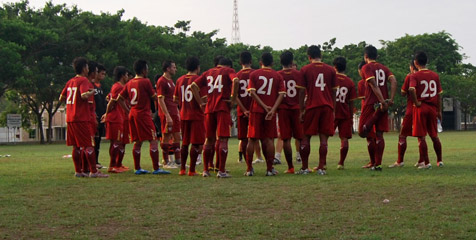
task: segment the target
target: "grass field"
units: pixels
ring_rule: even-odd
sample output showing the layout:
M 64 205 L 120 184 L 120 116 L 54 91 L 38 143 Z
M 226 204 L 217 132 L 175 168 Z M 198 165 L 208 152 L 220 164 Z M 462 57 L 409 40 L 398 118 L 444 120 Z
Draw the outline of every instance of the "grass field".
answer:
M 257 175 L 253 177 L 244 177 L 245 164 L 237 163 L 237 139 L 231 139 L 227 166 L 234 178 L 225 179 L 179 176 L 176 169 L 170 176 L 135 176 L 132 171 L 114 175 L 107 179 L 80 179 L 73 177 L 74 168 L 71 159 L 62 159 L 63 155 L 71 153 L 70 148 L 64 145 L 32 145 L 0 146 L 0 155 L 11 154 L 9 158 L 0 158 L 0 239 L 138 239 L 142 238 L 165 239 L 405 239 L 476 239 L 476 195 L 475 132 L 445 132 L 440 135 L 443 147 L 444 168 L 437 168 L 432 145 L 428 139 L 430 159 L 435 168 L 429 170 L 417 170 L 412 166 L 418 157 L 417 140 L 409 137 L 405 167 L 398 169 L 385 169 L 381 172 L 373 172 L 359 168 L 368 161 L 366 142 L 355 135 L 351 142 L 345 171 L 334 170 L 339 159 L 339 138 L 331 138 L 329 145 L 328 166 L 328 176 L 319 176 L 315 174 L 304 176 L 280 174 L 274 177 L 265 177 L 265 164 L 257 164 L 255 168 Z M 393 163 L 397 157 L 397 135 L 389 132 L 386 136 L 385 165 Z M 312 139 L 311 166 L 317 165 L 318 149 L 317 138 Z M 110 143 L 104 142 L 99 162 L 108 163 L 107 149 Z M 152 169 L 147 150 L 143 151 L 142 164 L 145 169 Z M 132 167 L 131 146 L 128 144 L 125 165 Z M 276 168 L 282 173 L 286 168 L 283 164 Z M 389 199 L 390 203 L 383 203 L 383 199 Z

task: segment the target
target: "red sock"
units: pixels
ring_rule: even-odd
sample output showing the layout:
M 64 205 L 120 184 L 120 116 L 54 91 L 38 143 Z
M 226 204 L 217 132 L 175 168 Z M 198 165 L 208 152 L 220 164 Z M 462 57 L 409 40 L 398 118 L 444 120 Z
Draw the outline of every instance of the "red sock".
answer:
M 348 153 L 349 146 L 348 141 L 341 141 L 340 158 L 339 164 L 342 165 L 344 165 L 344 162 Z
M 110 161 L 109 168 L 118 167 L 116 164 L 117 158 L 119 154 L 120 149 L 118 148 L 120 147 L 117 141 L 111 141 L 110 144 L 109 152 L 110 156 Z
M 406 151 L 407 145 L 406 137 L 405 136 L 401 136 L 399 137 L 398 148 L 398 158 L 397 163 L 402 163 L 404 160 L 404 156 Z
M 283 142 L 283 147 L 284 153 L 288 167 L 288 169 L 294 168 L 292 158 L 292 148 L 290 142 L 290 140 L 287 140 Z
M 82 167 L 81 151 L 79 147 L 73 146 L 72 155 L 72 159 L 74 164 L 75 170 L 76 173 L 80 173 L 83 172 Z
M 308 169 L 309 167 L 308 165 L 310 152 L 311 148 L 310 147 L 309 139 L 305 138 L 301 141 L 301 153 L 302 165 L 302 169 Z
M 247 147 L 245 153 L 245 161 L 247 165 L 247 172 L 251 171 L 253 169 L 252 165 L 254 150 L 254 143 L 252 142 L 248 142 L 248 143 L 250 146 L 250 148 Z M 243 145 L 243 142 L 242 143 Z
M 198 145 L 193 144 L 190 151 L 190 165 L 189 172 L 193 172 L 192 173 L 196 171 L 195 169 L 197 160 L 198 160 L 198 157 L 201 151 L 200 146 Z M 186 158 L 183 158 L 182 156 L 182 161 L 185 161 Z M 185 147 L 186 146 L 182 146 L 182 152 Z M 188 149 L 188 146 L 187 147 Z
M 120 142 L 119 148 L 119 152 L 117 156 L 116 162 L 116 166 L 119 167 L 123 166 L 122 165 L 122 162 L 124 157 L 125 149 L 125 144 L 121 143 Z
M 163 161 L 164 159 L 165 164 L 167 164 L 169 160 L 168 157 L 169 159 L 168 155 L 169 157 L 168 151 L 169 153 L 170 144 L 166 143 L 161 143 L 161 147 L 163 156 Z
M 318 169 L 324 169 L 324 166 L 326 166 L 326 156 L 327 158 L 328 147 L 326 143 L 322 143 L 320 144 L 319 153 L 319 164 Z
M 180 143 L 174 143 L 173 142 L 172 147 L 174 151 L 175 161 L 178 162 L 180 161 L 181 163 L 181 154 Z
M 150 150 L 149 150 L 151 159 L 152 161 L 154 171 L 159 169 L 159 157 L 158 142 L 156 141 L 151 141 L 150 144 Z
M 188 150 L 189 146 L 187 145 L 182 145 L 182 147 L 180 151 L 181 155 L 180 160 L 181 158 L 181 170 L 186 170 L 186 164 L 188 156 Z M 192 158 L 191 160 L 191 164 L 193 162 Z M 198 158 L 198 153 L 197 156 Z M 193 148 L 193 145 L 192 146 Z M 195 161 L 196 163 L 196 160 Z
M 209 163 L 214 160 L 213 159 L 214 152 L 213 145 L 206 145 L 204 146 L 203 157 L 203 161 L 204 171 L 208 171 L 209 167 Z
M 88 158 L 86 153 L 85 148 L 80 148 L 81 150 L 81 155 L 80 153 L 81 158 L 82 170 L 84 172 L 90 172 L 90 168 Z
M 87 161 L 89 165 L 89 169 L 91 173 L 95 173 L 97 172 L 96 163 L 95 151 L 93 147 L 88 147 L 85 149 L 85 153 L 87 160 Z
M 264 142 L 262 142 L 262 149 L 266 162 L 267 167 L 267 171 L 272 171 L 273 167 L 274 155 L 275 154 L 273 149 L 275 145 L 271 145 L 269 144 L 273 144 L 272 140 L 267 141 L 267 140 Z
M 426 141 L 424 137 L 419 137 L 418 139 L 419 143 L 419 147 L 420 157 L 423 161 L 424 160 L 425 165 L 428 164 L 429 164 L 428 149 Z
M 376 146 L 376 143 L 374 138 L 367 138 L 368 151 L 370 159 L 372 165 L 375 165 Z
M 219 170 L 220 172 L 224 172 L 226 171 L 225 167 L 227 158 L 228 150 L 228 141 L 226 138 L 225 140 L 221 140 L 219 146 L 218 150 L 219 154 Z
M 383 137 L 383 133 L 379 133 L 381 134 L 377 134 L 376 145 L 375 161 L 375 165 L 378 166 L 382 164 L 383 155 L 385 146 L 385 142 Z
M 220 153 L 219 149 L 220 145 L 220 141 L 218 139 L 215 143 L 215 148 L 214 148 L 216 153 L 215 168 L 220 168 Z
M 441 162 L 442 160 L 442 146 L 439 138 L 437 136 L 436 138 L 432 138 L 433 142 L 433 147 L 437 156 L 437 162 Z
M 134 167 L 136 171 L 137 170 L 141 169 L 140 161 L 141 153 L 141 144 L 138 144 L 137 142 L 135 143 L 134 143 L 132 151 L 134 163 Z

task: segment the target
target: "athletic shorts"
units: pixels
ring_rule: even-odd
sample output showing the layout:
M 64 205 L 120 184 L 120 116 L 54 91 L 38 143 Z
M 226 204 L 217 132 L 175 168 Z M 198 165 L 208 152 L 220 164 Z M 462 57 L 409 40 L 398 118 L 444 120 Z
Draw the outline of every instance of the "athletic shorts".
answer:
M 300 109 L 279 109 L 278 112 L 278 119 L 280 135 L 280 138 L 284 140 L 291 139 L 291 137 L 293 137 L 300 140 L 303 138 L 304 134 L 302 123 L 300 121 Z
M 339 136 L 341 138 L 345 138 L 349 139 L 352 138 L 352 132 L 353 120 L 352 118 L 349 118 L 345 119 L 335 119 L 334 123 L 334 127 L 335 129 L 338 128 Z
M 98 126 L 95 121 L 91 121 L 90 124 L 90 129 L 92 136 L 95 136 L 98 130 Z
M 140 141 L 140 142 L 148 140 L 157 140 L 155 129 L 155 127 L 152 121 L 151 115 L 147 113 L 143 114 L 129 114 L 129 123 L 131 139 L 133 142 L 136 141 Z
M 68 122 L 67 125 L 67 142 L 66 142 L 68 146 L 85 147 L 93 147 L 94 145 L 94 134 L 91 133 L 91 123 L 89 122 Z
M 179 115 L 171 115 L 172 121 L 173 121 L 173 125 L 171 129 L 167 129 L 167 123 L 165 115 L 160 115 L 161 129 L 162 133 L 175 133 L 180 132 L 180 125 L 181 127 Z
M 411 113 L 404 115 L 403 121 L 401 127 L 400 135 L 407 137 L 408 136 L 412 136 L 412 130 L 413 118 L 413 114 Z
M 130 131 L 129 122 L 128 120 L 125 120 L 123 124 L 123 134 L 122 143 L 125 144 L 130 144 L 132 140 L 131 139 Z
M 238 135 L 238 139 L 245 139 L 247 138 L 249 121 L 249 117 L 245 117 L 244 115 L 240 116 L 239 116 L 237 120 Z
M 217 112 L 209 113 L 205 115 L 206 133 L 206 137 L 208 138 L 225 137 L 230 137 L 231 125 L 231 116 L 229 112 L 223 111 L 219 111 Z
M 304 121 L 303 126 L 305 135 L 314 135 L 323 134 L 329 136 L 334 136 L 334 117 L 333 108 L 326 106 L 321 107 L 312 108 L 306 110 L 304 117 Z
M 122 141 L 124 133 L 123 128 L 123 123 L 110 122 L 106 122 L 106 139 L 116 141 Z
M 192 144 L 203 145 L 205 141 L 205 125 L 204 120 L 182 120 L 181 122 L 182 136 L 182 145 L 187 145 Z
M 270 120 L 265 120 L 266 114 L 267 113 L 259 113 L 251 112 L 250 114 L 248 132 L 248 138 L 258 139 L 271 138 L 273 139 L 277 137 L 276 115 Z
M 363 125 L 375 115 L 373 114 L 378 114 L 379 116 L 375 123 L 375 130 L 378 131 L 384 132 L 388 132 L 388 112 L 382 112 L 380 111 L 376 112 L 372 105 L 365 105 L 362 111 L 359 122 L 359 132 L 361 132 L 363 128 Z
M 427 134 L 431 137 L 438 137 L 437 126 L 437 110 L 434 106 L 423 103 L 420 107 L 413 107 L 413 136 L 418 137 L 423 137 L 427 135 Z

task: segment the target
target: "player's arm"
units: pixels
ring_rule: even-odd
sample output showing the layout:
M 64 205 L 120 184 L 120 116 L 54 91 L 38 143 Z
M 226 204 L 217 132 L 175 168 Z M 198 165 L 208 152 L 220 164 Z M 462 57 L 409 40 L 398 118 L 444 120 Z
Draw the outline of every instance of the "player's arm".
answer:
M 381 91 L 377 85 L 375 79 L 375 77 L 369 77 L 371 78 L 367 79 L 367 82 L 376 96 L 377 96 L 378 101 L 382 104 L 382 109 L 387 109 L 388 107 L 383 96 Z
M 161 96 L 158 96 L 158 100 L 159 106 L 164 114 L 166 118 L 166 120 L 168 127 L 171 127 L 173 125 L 173 121 L 166 106 L 165 102 L 165 98 L 162 94 Z
M 267 114 L 265 118 L 265 120 L 271 120 L 276 112 L 279 106 L 284 98 L 285 92 L 280 92 L 276 101 L 272 108 Z
M 117 99 L 116 100 L 114 99 L 110 99 L 110 100 L 107 105 L 106 110 L 106 111 L 101 117 L 101 123 L 104 123 L 107 115 L 110 111 L 111 112 L 114 107 L 116 103 Z
M 233 103 L 237 102 L 238 97 L 237 97 L 239 93 L 239 80 L 236 76 L 233 80 L 233 85 L 231 86 L 233 86 L 231 99 L 231 103 Z
M 391 85 L 390 100 L 389 104 L 392 105 L 393 105 L 394 101 L 394 98 L 396 93 L 397 87 L 397 83 L 396 79 L 394 75 L 391 75 L 389 78 L 389 80 Z
M 200 89 L 198 85 L 194 82 L 191 85 L 191 90 L 194 97 L 194 98 L 199 105 L 200 106 L 202 107 L 206 105 L 206 101 L 202 101 L 202 99 L 200 95 Z
M 249 115 L 249 110 L 247 109 L 246 108 L 241 101 L 239 97 L 237 97 L 236 100 L 237 104 L 243 112 L 243 113 L 247 118 Z
M 416 107 L 420 107 L 421 106 L 421 102 L 419 101 L 418 101 L 415 88 L 414 87 L 410 87 L 409 89 L 409 93 L 413 103 L 414 103 Z
M 81 94 L 81 99 L 86 100 L 91 96 L 94 94 L 94 89 L 88 89 L 90 90 Z
M 119 106 L 121 106 L 126 113 L 126 115 L 128 115 L 130 110 L 130 108 L 126 105 L 125 100 L 123 96 L 119 95 L 117 99 L 117 104 L 118 102 Z
M 440 121 L 442 121 L 442 95 L 443 94 L 439 93 L 437 99 L 437 116 Z
M 254 100 L 264 109 L 267 113 L 270 112 L 272 108 L 271 107 L 266 105 L 256 93 L 256 89 L 252 88 L 247 90 L 250 91 L 251 96 L 253 99 Z

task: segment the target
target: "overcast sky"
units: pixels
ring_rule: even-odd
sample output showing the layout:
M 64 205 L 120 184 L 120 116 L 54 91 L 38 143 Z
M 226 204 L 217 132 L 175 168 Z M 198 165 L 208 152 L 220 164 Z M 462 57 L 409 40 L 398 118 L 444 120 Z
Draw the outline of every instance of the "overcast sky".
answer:
M 337 47 L 362 41 L 379 46 L 379 40 L 393 40 L 408 34 L 413 35 L 443 31 L 449 32 L 462 48 L 460 52 L 465 54 L 467 58 L 463 61 L 476 65 L 476 0 L 459 0 L 455 1 L 439 0 L 358 0 L 297 0 L 293 1 L 273 0 L 238 0 L 239 24 L 240 28 L 241 42 L 253 45 L 270 46 L 278 50 L 291 47 L 296 48 L 305 44 L 320 44 L 332 38 L 337 38 Z M 218 37 L 224 37 L 231 43 L 233 0 L 171 0 L 167 1 L 159 0 L 114 0 L 52 0 L 56 4 L 65 3 L 69 6 L 76 5 L 82 10 L 96 13 L 105 12 L 115 13 L 121 9 L 125 9 L 124 20 L 136 17 L 142 21 L 151 25 L 172 26 L 179 20 L 191 20 L 192 31 L 198 31 L 209 32 L 213 30 L 219 30 Z M 45 0 L 30 0 L 30 5 L 39 8 L 44 6 Z M 1 0 L 2 3 L 13 2 Z

